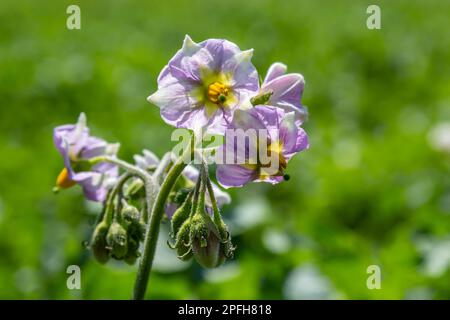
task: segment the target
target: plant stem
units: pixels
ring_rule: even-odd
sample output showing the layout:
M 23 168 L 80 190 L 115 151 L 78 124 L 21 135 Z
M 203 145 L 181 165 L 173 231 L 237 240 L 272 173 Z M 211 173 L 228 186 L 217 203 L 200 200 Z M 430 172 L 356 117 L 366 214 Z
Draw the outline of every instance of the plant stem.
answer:
M 142 169 L 125 161 L 115 158 L 107 156 L 101 156 L 89 159 L 89 162 L 93 165 L 94 165 L 101 162 L 107 162 L 115 164 L 129 173 L 140 177 L 145 181 L 146 180 L 151 176 L 149 173 Z
M 157 185 L 161 185 L 161 181 L 165 171 L 170 164 L 171 162 L 171 153 L 169 152 L 167 152 L 162 158 L 159 164 L 153 174 L 153 176 Z
M 133 295 L 133 299 L 138 300 L 144 299 L 145 294 L 152 265 L 159 233 L 160 223 L 164 213 L 165 205 L 168 196 L 172 188 L 184 169 L 190 161 L 192 154 L 191 148 L 187 148 L 186 152 L 183 154 L 171 168 L 161 186 L 154 202 L 151 211 L 149 226 L 147 228 L 144 243 L 143 253 L 139 265 Z M 187 158 L 189 155 L 189 161 Z
M 120 191 L 126 181 L 132 177 L 132 175 L 127 172 L 120 176 L 118 181 L 116 185 L 109 191 L 105 207 L 105 221 L 109 224 L 113 221 L 114 205 L 114 199 Z
M 211 181 L 210 180 L 209 175 L 207 170 L 208 170 L 207 166 L 205 162 L 203 162 L 202 165 L 204 169 L 203 172 L 206 185 L 210 199 L 212 206 L 213 210 L 214 220 L 217 224 L 220 222 L 221 218 L 214 192 Z

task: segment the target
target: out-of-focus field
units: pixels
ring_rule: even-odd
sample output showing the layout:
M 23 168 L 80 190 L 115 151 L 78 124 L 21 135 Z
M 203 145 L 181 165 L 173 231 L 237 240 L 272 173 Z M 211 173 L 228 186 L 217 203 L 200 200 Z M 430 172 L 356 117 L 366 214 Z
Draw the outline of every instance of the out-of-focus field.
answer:
M 174 145 L 170 140 L 171 128 L 161 120 L 158 108 L 146 102 L 146 97 L 155 90 L 158 73 L 180 46 L 186 33 L 196 41 L 212 38 L 225 38 L 237 43 L 243 49 L 254 48 L 253 62 L 263 77 L 271 62 L 281 61 L 287 64 L 290 71 L 302 73 L 307 81 L 303 101 L 309 107 L 310 119 L 304 126 L 310 137 L 311 149 L 293 158 L 287 170 L 292 179 L 277 186 L 254 184 L 230 191 L 234 202 L 223 209 L 238 248 L 235 259 L 214 270 L 203 270 L 195 263 L 180 263 L 162 238 L 147 297 L 165 299 L 193 298 L 296 299 L 357 299 L 450 298 L 450 151 L 442 143 L 450 134 L 442 124 L 450 121 L 450 1 L 376 1 L 382 12 L 382 30 L 367 30 L 366 25 L 366 7 L 374 1 L 268 1 L 264 0 L 206 1 L 4 1 L 0 1 L 0 298 L 91 299 L 131 297 L 136 268 L 117 263 L 100 266 L 81 244 L 89 238 L 99 207 L 85 201 L 79 187 L 54 195 L 51 191 L 62 162 L 52 143 L 52 127 L 74 122 L 81 111 L 86 112 L 92 132 L 109 140 L 122 142 L 120 156 L 128 161 L 144 148 L 151 149 L 160 156 Z M 66 286 L 66 267 L 72 264 L 80 265 L 82 274 L 82 290 L 68 290 Z M 81 6 L 81 30 L 66 30 L 66 8 L 70 3 Z M 366 285 L 368 265 L 380 265 L 382 276 L 381 290 L 369 290 Z

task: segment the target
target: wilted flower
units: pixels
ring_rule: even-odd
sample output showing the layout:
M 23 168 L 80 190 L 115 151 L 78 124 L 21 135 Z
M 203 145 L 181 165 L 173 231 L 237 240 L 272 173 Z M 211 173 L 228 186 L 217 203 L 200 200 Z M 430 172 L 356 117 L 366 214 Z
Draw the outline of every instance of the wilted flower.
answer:
M 61 189 L 68 188 L 76 184 L 82 185 L 85 196 L 89 199 L 95 201 L 103 201 L 111 184 L 116 180 L 118 173 L 118 169 L 116 165 L 109 163 L 103 162 L 93 165 L 87 160 L 100 156 L 106 155 L 115 157 L 120 144 L 109 144 L 105 140 L 95 137 L 89 135 L 89 130 L 86 124 L 86 118 L 84 113 L 81 113 L 76 125 L 66 125 L 55 127 L 53 136 L 55 146 L 63 157 L 65 166 L 59 175 L 56 182 L 56 188 Z
M 282 109 L 286 112 L 295 112 L 295 116 L 298 125 L 302 123 L 306 120 L 308 114 L 306 108 L 301 104 L 301 100 L 304 88 L 305 81 L 301 74 L 295 73 L 286 74 L 287 66 L 278 62 L 271 65 L 268 71 L 260 90 L 259 94 L 253 97 L 251 101 L 255 105 L 263 104 L 277 107 Z
M 259 90 L 258 74 L 251 61 L 253 50 L 242 51 L 233 43 L 227 40 L 211 39 L 198 43 L 194 42 L 190 37 L 186 36 L 182 47 L 162 70 L 158 78 L 158 91 L 147 99 L 160 108 L 162 117 L 167 123 L 179 128 L 198 129 L 204 127 L 208 127 L 209 132 L 223 133 L 232 116 L 233 112 L 240 103 L 247 100 Z
M 229 159 L 226 154 L 231 153 L 234 163 L 227 163 L 226 158 L 223 164 L 218 164 L 216 173 L 218 181 L 223 187 L 238 187 L 252 181 L 262 181 L 274 184 L 278 183 L 283 180 L 287 163 L 291 157 L 300 151 L 309 147 L 307 136 L 304 130 L 296 125 L 295 114 L 292 112 L 287 113 L 281 109 L 269 106 L 263 106 L 259 105 L 249 110 L 240 110 L 236 112 L 234 119 L 230 127 L 233 130 L 227 130 L 225 137 L 226 142 L 222 149 L 222 153 Z M 259 133 L 265 131 L 264 139 L 251 139 L 243 146 L 238 146 L 235 128 L 244 130 L 253 129 Z M 266 153 L 268 160 L 276 159 L 278 163 L 266 162 L 262 162 L 261 157 L 261 153 Z M 252 154 L 251 149 L 256 150 L 256 152 Z M 244 152 L 238 152 L 242 147 Z

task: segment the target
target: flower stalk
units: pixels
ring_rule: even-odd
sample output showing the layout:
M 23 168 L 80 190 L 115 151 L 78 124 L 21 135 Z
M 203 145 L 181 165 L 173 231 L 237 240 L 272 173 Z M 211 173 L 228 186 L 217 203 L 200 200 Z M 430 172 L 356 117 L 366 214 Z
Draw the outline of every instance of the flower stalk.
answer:
M 192 159 L 193 149 L 188 147 L 185 152 L 174 164 L 169 171 L 160 188 L 152 207 L 149 202 L 148 206 L 150 213 L 151 211 L 149 224 L 146 231 L 142 257 L 139 264 L 133 295 L 133 299 L 138 300 L 144 299 L 147 286 L 154 258 L 160 227 L 161 220 L 164 214 L 165 204 L 171 190 L 184 169 L 189 163 L 188 157 Z

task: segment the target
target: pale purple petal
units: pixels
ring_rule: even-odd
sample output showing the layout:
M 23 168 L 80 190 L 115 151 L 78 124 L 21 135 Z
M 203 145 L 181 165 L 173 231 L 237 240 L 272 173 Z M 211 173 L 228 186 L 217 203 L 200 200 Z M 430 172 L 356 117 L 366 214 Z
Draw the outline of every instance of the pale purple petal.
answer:
M 221 68 L 223 72 L 228 73 L 233 75 L 232 80 L 232 86 L 234 90 L 241 89 L 246 90 L 250 95 L 250 93 L 254 94 L 258 92 L 259 88 L 259 83 L 258 74 L 255 68 L 251 62 L 251 60 L 253 53 L 252 49 L 237 53 L 229 59 L 224 62 Z
M 284 116 L 284 111 L 278 108 L 271 106 L 259 105 L 252 108 L 251 112 L 256 115 L 264 126 L 264 129 L 267 130 L 268 138 L 274 141 L 278 140 L 280 122 L 281 122 Z
M 194 89 L 194 85 L 188 84 L 184 85 L 179 82 L 169 73 L 164 78 L 165 85 L 159 85 L 159 89 L 155 93 L 148 97 L 148 101 L 156 105 L 160 108 L 161 115 L 168 124 L 178 127 L 187 127 L 182 124 L 187 121 L 185 120 L 190 118 L 200 111 L 202 111 L 195 107 L 199 102 L 192 95 L 192 90 Z
M 99 156 L 105 154 L 108 146 L 108 144 L 105 140 L 95 137 L 89 136 L 86 141 L 84 147 L 80 150 L 79 154 L 79 158 L 86 159 L 87 159 Z
M 241 51 L 237 45 L 229 41 L 221 39 L 208 39 L 198 44 L 207 51 L 213 59 L 213 63 L 208 66 L 211 70 L 218 71 L 223 70 L 223 63 L 227 61 L 233 57 L 237 54 L 241 52 Z
M 217 165 L 216 177 L 219 184 L 225 188 L 236 187 L 240 187 L 255 179 L 257 175 L 257 172 L 253 170 L 243 166 L 239 165 L 225 164 L 226 165 Z
M 97 172 L 79 172 L 81 173 L 76 173 L 70 178 L 79 184 L 83 189 L 84 194 L 89 200 L 96 201 L 104 201 L 108 190 L 105 188 L 104 183 L 106 177 L 105 174 Z
M 137 166 L 142 169 L 146 170 L 150 167 L 154 167 L 158 165 L 160 161 L 158 157 L 152 152 L 148 150 L 144 149 L 143 151 L 143 155 L 134 155 L 133 157 Z
M 301 151 L 309 147 L 307 134 L 303 129 L 298 127 L 295 120 L 295 114 L 292 112 L 285 114 L 280 124 L 279 135 L 279 139 L 281 142 L 283 147 L 282 152 L 284 157 L 288 160 L 296 153 Z
M 305 83 L 302 75 L 293 73 L 284 75 L 286 71 L 284 64 L 284 72 L 281 64 L 274 64 L 269 71 L 267 76 L 261 88 L 261 92 L 273 92 L 267 104 L 284 109 L 287 112 L 295 111 L 298 124 L 300 124 L 306 121 L 308 114 L 307 109 L 301 104 L 301 100 Z
M 83 112 L 79 117 L 77 125 L 65 125 L 59 126 L 55 128 L 53 133 L 54 143 L 59 152 L 64 156 L 64 154 L 70 152 L 77 155 L 86 144 L 89 136 L 89 130 L 86 126 L 86 118 Z
M 304 88 L 304 77 L 300 74 L 288 74 L 276 78 L 268 82 L 263 84 L 262 88 L 263 92 L 271 90 L 273 93 L 269 100 L 269 104 L 276 105 L 291 104 L 289 105 L 299 106 Z
M 264 83 L 266 83 L 272 80 L 285 74 L 287 70 L 287 66 L 285 64 L 278 62 L 274 63 L 269 67 L 269 68 L 266 76 L 263 82 Z

